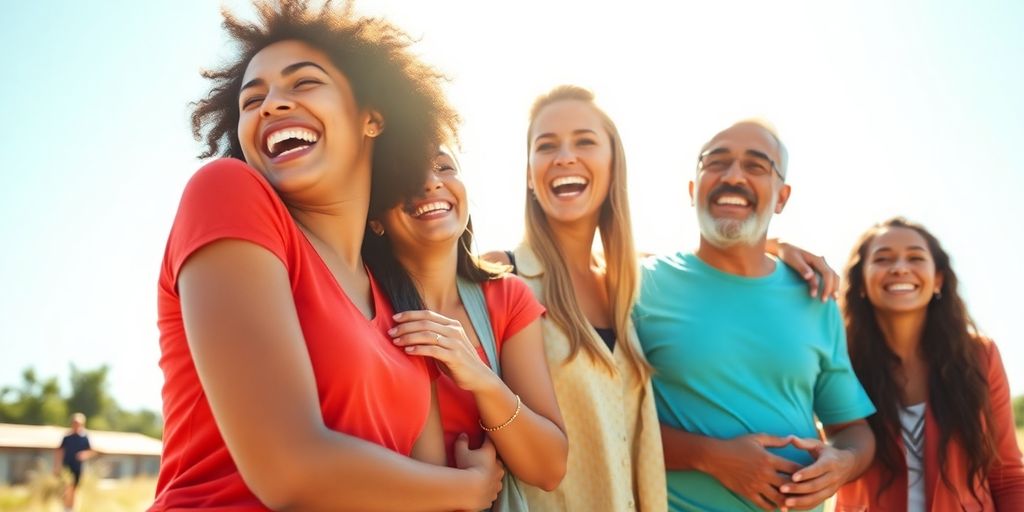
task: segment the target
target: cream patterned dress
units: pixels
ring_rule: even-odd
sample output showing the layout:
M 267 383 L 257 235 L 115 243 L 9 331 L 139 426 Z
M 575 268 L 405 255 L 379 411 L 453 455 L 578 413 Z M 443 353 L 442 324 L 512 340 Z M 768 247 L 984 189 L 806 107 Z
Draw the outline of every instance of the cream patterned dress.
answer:
M 542 322 L 546 354 L 558 402 L 565 424 L 569 447 L 567 472 L 559 487 L 550 492 L 522 484 L 531 512 L 661 512 L 667 510 L 665 474 L 659 426 L 650 381 L 640 383 L 638 374 L 620 349 L 612 352 L 618 371 L 613 375 L 582 353 L 568 363 L 564 363 L 569 353 L 568 339 L 562 330 L 545 318 Z M 540 278 L 544 270 L 531 248 L 523 244 L 514 251 L 517 273 L 525 280 L 539 300 L 543 297 Z M 638 344 L 632 325 L 626 341 L 620 336 L 616 341 Z M 591 328 L 590 333 L 605 348 L 596 331 Z

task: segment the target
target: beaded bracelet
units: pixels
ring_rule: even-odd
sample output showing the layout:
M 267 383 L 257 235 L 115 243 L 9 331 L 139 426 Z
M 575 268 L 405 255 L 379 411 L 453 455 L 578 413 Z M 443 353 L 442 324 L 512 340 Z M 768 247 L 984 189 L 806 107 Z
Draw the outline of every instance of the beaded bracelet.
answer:
M 496 427 L 490 428 L 485 426 L 482 422 L 482 420 L 478 420 L 479 425 L 484 431 L 491 432 L 497 431 L 502 429 L 506 427 L 512 423 L 518 416 L 520 412 L 522 403 L 521 399 L 519 395 L 515 395 L 517 402 L 515 411 L 512 415 L 507 421 Z

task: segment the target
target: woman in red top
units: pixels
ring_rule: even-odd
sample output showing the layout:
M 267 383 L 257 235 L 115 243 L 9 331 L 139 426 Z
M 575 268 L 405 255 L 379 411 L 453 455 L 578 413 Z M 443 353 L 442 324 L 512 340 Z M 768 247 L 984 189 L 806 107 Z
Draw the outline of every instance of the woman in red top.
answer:
M 996 345 L 979 336 L 958 293 L 958 279 L 950 265 L 950 258 L 938 241 L 925 227 L 896 217 L 869 229 L 855 246 L 846 273 L 843 307 L 852 365 L 878 411 L 868 420 L 877 440 L 876 460 L 860 478 L 842 487 L 837 496 L 837 510 L 905 511 L 944 510 L 1024 511 L 1024 464 L 1016 441 L 1006 376 Z
M 355 18 L 347 11 L 307 11 L 305 2 L 284 0 L 276 7 L 258 4 L 259 24 L 246 24 L 228 15 L 223 24 L 241 50 L 235 61 L 222 70 L 206 73 L 215 82 L 209 95 L 196 104 L 192 125 L 208 146 L 205 156 L 228 156 L 204 166 L 186 186 L 168 243 L 159 281 L 158 299 L 165 426 L 164 448 L 154 510 L 441 510 L 485 508 L 496 496 L 503 472 L 490 445 L 473 452 L 463 442 L 454 448 L 458 469 L 444 467 L 441 424 L 431 411 L 430 374 L 424 361 L 404 353 L 384 334 L 393 324 L 391 307 L 363 263 L 360 253 L 366 216 L 396 202 L 401 190 L 419 190 L 425 170 L 440 139 L 453 127 L 456 117 L 440 91 L 437 74 L 410 54 L 406 35 L 383 20 Z M 434 466 L 412 459 L 411 455 L 443 464 Z
M 439 362 L 446 372 L 438 381 L 438 397 L 450 463 L 456 438 L 466 435 L 472 448 L 484 442 L 485 429 L 509 471 L 524 482 L 550 490 L 556 487 L 565 473 L 568 445 L 544 353 L 540 317 L 545 311 L 524 282 L 504 272 L 505 267 L 478 260 L 471 252 L 472 234 L 466 190 L 460 178 L 458 163 L 448 151 L 440 151 L 434 161 L 432 171 L 421 193 L 399 203 L 368 224 L 371 231 L 364 244 L 364 258 L 380 278 L 398 313 L 395 318 L 399 324 L 390 332 L 395 344 L 410 354 L 429 357 Z M 488 365 L 481 339 L 485 334 L 477 333 L 457 286 L 458 277 L 479 284 L 482 290 L 502 372 L 500 379 Z

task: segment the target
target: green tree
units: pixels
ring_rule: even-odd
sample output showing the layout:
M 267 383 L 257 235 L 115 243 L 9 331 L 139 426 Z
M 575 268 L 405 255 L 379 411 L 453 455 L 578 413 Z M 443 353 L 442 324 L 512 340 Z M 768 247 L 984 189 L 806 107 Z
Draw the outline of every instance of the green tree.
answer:
M 127 411 L 120 408 L 108 391 L 109 366 L 104 365 L 92 370 L 81 370 L 71 364 L 71 392 L 67 397 L 63 397 L 57 377 L 41 380 L 33 368 L 26 368 L 22 374 L 22 383 L 20 387 L 5 386 L 0 389 L 0 422 L 23 424 L 45 424 L 66 426 L 70 413 L 81 412 L 87 416 L 89 428 L 100 430 L 112 430 L 141 433 L 156 438 L 162 438 L 162 419 L 157 413 L 149 410 Z
M 108 417 L 116 413 L 117 405 L 109 395 L 107 378 L 109 373 L 109 367 L 104 365 L 92 370 L 81 370 L 71 363 L 70 368 L 71 394 L 67 399 L 67 406 L 70 412 L 80 412 L 86 415 L 91 427 L 102 430 L 112 428 Z
M 1024 429 L 1024 394 L 1013 399 L 1013 412 L 1015 419 L 1015 424 L 1018 429 Z
M 65 401 L 61 395 L 59 383 L 55 377 L 44 380 L 39 379 L 34 369 L 28 368 L 22 372 L 22 386 L 18 388 L 5 387 L 0 390 L 0 421 L 5 422 L 40 425 L 47 424 L 61 424 L 66 421 L 68 413 Z

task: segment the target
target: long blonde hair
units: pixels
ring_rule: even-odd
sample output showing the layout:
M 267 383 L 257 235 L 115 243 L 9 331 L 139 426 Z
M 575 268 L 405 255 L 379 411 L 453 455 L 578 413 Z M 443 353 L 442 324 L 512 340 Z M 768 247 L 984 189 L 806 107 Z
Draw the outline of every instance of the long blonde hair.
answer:
M 639 286 L 638 261 L 633 241 L 627 189 L 627 170 L 624 149 L 615 123 L 595 104 L 593 92 L 577 86 L 562 85 L 537 98 L 530 111 L 530 121 L 527 133 L 527 157 L 529 162 L 530 146 L 530 134 L 539 112 L 549 105 L 560 101 L 573 100 L 587 103 L 601 119 L 612 145 L 611 177 L 608 195 L 601 207 L 598 225 L 604 251 L 603 263 L 606 273 L 606 288 L 611 304 L 614 328 L 619 345 L 644 382 L 650 377 L 652 369 L 637 345 L 629 341 L 630 317 Z M 568 268 L 562 258 L 546 215 L 538 202 L 526 191 L 526 242 L 536 254 L 545 269 L 541 281 L 544 289 L 541 299 L 547 309 L 547 316 L 566 333 L 570 344 L 570 354 L 566 362 L 576 357 L 581 349 L 612 374 L 616 373 L 614 361 L 593 336 L 589 336 L 590 325 L 577 302 Z

